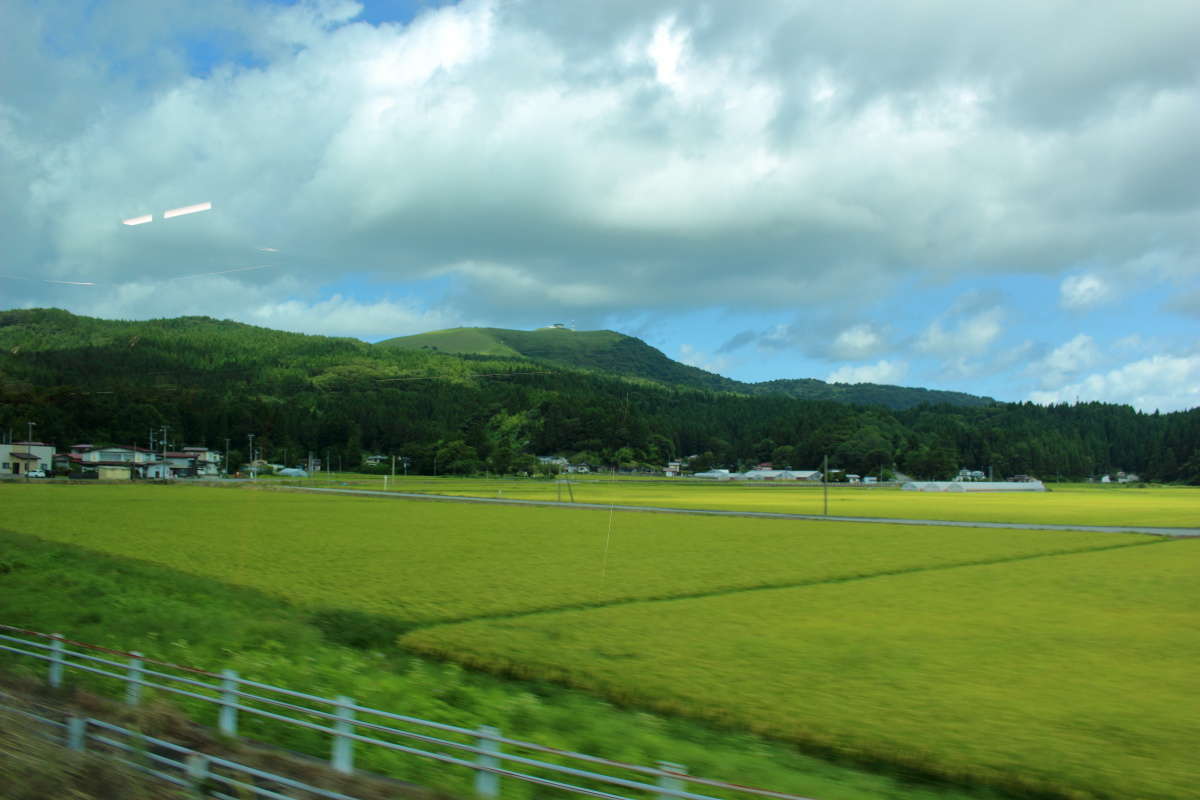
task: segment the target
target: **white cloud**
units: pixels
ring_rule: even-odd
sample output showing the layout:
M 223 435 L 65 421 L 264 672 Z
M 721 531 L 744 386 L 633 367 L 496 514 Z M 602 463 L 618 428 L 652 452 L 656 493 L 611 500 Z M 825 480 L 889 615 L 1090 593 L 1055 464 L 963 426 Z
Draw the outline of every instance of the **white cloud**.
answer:
M 407 335 L 463 325 L 462 320 L 437 311 L 423 310 L 411 304 L 387 300 L 366 303 L 336 294 L 326 299 L 313 302 L 295 300 L 257 305 L 241 311 L 237 319 L 270 328 L 306 333 L 339 336 L 352 336 L 372 340 Z
M 316 299 L 311 288 L 293 276 L 278 276 L 249 285 L 240 281 L 237 275 L 213 275 L 179 280 L 159 281 L 146 277 L 135 282 L 89 287 L 65 287 L 59 290 L 59 298 L 74 296 L 73 307 L 80 313 L 109 319 L 143 319 L 178 316 L 209 316 L 294 332 L 374 339 L 387 338 L 474 323 L 453 312 L 439 308 L 428 308 L 415 300 L 386 298 L 364 301 L 338 294 Z
M 1129 363 L 1105 373 L 1095 373 L 1077 382 L 1049 390 L 1032 392 L 1028 398 L 1034 402 L 1044 404 L 1080 401 L 1099 401 L 1128 404 L 1142 411 L 1178 411 L 1200 406 L 1200 354 L 1182 356 L 1160 355 Z
M 1071 310 L 1086 310 L 1103 305 L 1114 299 L 1114 291 L 1109 282 L 1095 274 L 1086 273 L 1079 275 L 1075 275 L 1065 278 L 1060 285 L 1060 303 L 1062 307 Z
M 826 380 L 831 383 L 859 383 L 898 384 L 907 373 L 908 363 L 896 361 L 881 360 L 874 364 L 855 366 L 844 366 L 830 373 Z
M 354 23 L 355 3 L 330 0 L 281 7 L 222 0 L 220 23 L 176 0 L 121 13 L 126 38 L 26 4 L 4 18 L 13 73 L 41 75 L 57 59 L 52 91 L 25 91 L 0 113 L 1 144 L 19 165 L 0 189 L 0 211 L 20 208 L 22 267 L 70 280 L 83 270 L 125 281 L 162 262 L 223 260 L 268 240 L 308 256 L 292 265 L 312 275 L 346 267 L 403 280 L 447 264 L 516 264 L 528 279 L 558 292 L 507 293 L 505 304 L 540 312 L 559 301 L 601 314 L 665 304 L 803 308 L 885 292 L 905 275 L 994 274 L 999 264 L 1052 273 L 1101 255 L 1114 264 L 1136 262 L 1151 241 L 1168 253 L 1194 253 L 1200 228 L 1183 164 L 1200 116 L 1190 58 L 1197 23 L 1181 6 L 1130 16 L 1130 34 L 1116 41 L 1106 25 L 1078 30 L 1069 55 L 1053 40 L 1016 62 L 1010 55 L 1033 31 L 1088 17 L 1089 6 L 1029 4 L 964 22 L 956 6 L 935 4 L 923 15 L 879 9 L 880 26 L 848 26 L 838 11 L 764 2 L 748 7 L 688 3 L 607 4 L 570 16 L 539 0 L 474 1 L 423 11 L 409 25 Z M 257 63 L 254 68 L 219 63 L 200 75 L 148 53 L 175 22 L 193 40 L 220 24 Z M 112 219 L 211 196 L 214 220 L 168 234 L 128 235 Z M 1099 303 L 1098 279 L 1090 273 L 1064 282 L 1064 304 Z M 103 77 L 121 72 L 84 66 L 107 56 L 127 68 L 125 47 L 137 51 L 129 79 L 110 88 Z M 73 59 L 37 45 L 50 28 L 60 40 L 83 41 Z M 492 299 L 466 294 L 459 304 L 483 310 Z M 153 93 L 138 95 L 139 67 L 152 79 Z M 846 353 L 868 354 L 869 345 L 846 341 Z
M 984 352 L 997 338 L 1003 330 L 1004 312 L 1000 307 L 992 307 L 975 314 L 959 318 L 956 324 L 946 328 L 940 320 L 936 320 L 929 325 L 917 339 L 916 346 L 918 350 L 936 355 L 959 358 L 965 355 L 978 355 Z
M 1061 384 L 1066 380 L 1095 365 L 1100 359 L 1100 352 L 1091 336 L 1084 334 L 1077 334 L 1074 338 L 1053 350 L 1043 358 L 1031 364 L 1028 371 L 1039 377 L 1043 388 L 1050 388 Z
M 685 343 L 679 346 L 679 361 L 685 364 L 699 368 L 712 373 L 721 374 L 732 364 L 732 360 L 729 356 L 713 355 L 700 350 L 689 344 Z
M 831 355 L 838 360 L 856 360 L 870 357 L 880 352 L 887 344 L 885 338 L 870 324 L 860 323 L 840 331 L 834 339 L 831 346 Z

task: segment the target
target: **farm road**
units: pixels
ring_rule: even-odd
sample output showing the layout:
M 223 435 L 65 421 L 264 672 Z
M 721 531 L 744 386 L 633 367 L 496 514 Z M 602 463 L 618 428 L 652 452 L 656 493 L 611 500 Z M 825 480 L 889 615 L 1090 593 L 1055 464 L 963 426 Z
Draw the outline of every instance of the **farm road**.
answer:
M 1116 533 L 1132 533 L 1187 538 L 1200 538 L 1200 528 L 1181 528 L 1138 526 L 1103 526 L 914 519 L 830 516 L 773 512 L 692 509 L 646 506 L 618 505 L 460 496 L 350 489 L 291 487 L 278 487 L 286 491 L 310 492 L 416 500 L 522 506 L 558 507 L 565 508 L 674 514 L 859 523 L 1036 530 L 1063 531 L 1082 531 Z

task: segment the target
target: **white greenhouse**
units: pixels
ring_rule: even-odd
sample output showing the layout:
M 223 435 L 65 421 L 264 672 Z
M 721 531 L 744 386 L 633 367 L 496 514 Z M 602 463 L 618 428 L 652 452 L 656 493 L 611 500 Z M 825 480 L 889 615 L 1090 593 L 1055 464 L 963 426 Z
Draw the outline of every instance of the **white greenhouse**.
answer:
M 1014 482 L 986 481 L 912 481 L 904 483 L 901 488 L 906 491 L 939 492 L 1042 492 L 1046 491 L 1044 484 L 1039 480 Z

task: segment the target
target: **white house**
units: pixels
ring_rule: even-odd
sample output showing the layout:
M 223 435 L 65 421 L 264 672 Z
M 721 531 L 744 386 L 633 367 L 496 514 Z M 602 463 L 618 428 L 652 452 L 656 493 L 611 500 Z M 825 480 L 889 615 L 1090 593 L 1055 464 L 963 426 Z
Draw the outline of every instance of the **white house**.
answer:
M 37 470 L 46 471 L 52 469 L 54 454 L 54 445 L 40 442 L 27 441 L 4 444 L 0 444 L 0 477 L 20 476 L 30 471 Z
M 179 451 L 169 451 L 163 454 L 166 457 L 147 469 L 147 477 L 182 478 L 208 476 L 218 476 L 220 472 L 221 454 L 204 447 L 186 447 Z
M 103 477 L 142 477 L 154 479 L 207 476 L 220 475 L 221 453 L 205 447 L 186 447 L 181 450 L 159 453 L 135 446 L 116 446 L 98 447 L 88 444 L 79 444 L 71 447 L 67 459 L 69 464 L 86 472 L 94 472 Z
M 128 479 L 132 477 L 141 477 L 155 457 L 153 452 L 144 448 L 133 446 L 118 446 L 96 447 L 90 444 L 78 444 L 72 446 L 66 456 L 66 466 L 72 470 L 78 469 L 86 473 L 92 473 L 103 479 Z

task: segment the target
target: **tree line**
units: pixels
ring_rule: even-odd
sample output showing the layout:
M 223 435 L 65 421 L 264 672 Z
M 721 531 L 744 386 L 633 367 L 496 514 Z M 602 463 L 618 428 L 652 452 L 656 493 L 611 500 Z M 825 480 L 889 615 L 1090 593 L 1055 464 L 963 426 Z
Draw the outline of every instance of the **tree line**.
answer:
M 354 339 L 302 335 L 198 317 L 142 322 L 102 321 L 51 309 L 0 312 L 0 434 L 24 439 L 27 421 L 37 422 L 36 438 L 65 447 L 75 443 L 148 445 L 149 431 L 166 427 L 171 446 L 203 445 L 229 451 L 231 465 L 246 459 L 248 434 L 268 460 L 301 465 L 310 453 L 346 468 L 359 468 L 365 452 L 407 457 L 409 473 L 450 474 L 532 472 L 536 455 L 561 455 L 602 468 L 660 467 L 670 460 L 697 455 L 693 466 L 739 469 L 765 461 L 798 469 L 818 468 L 826 455 L 831 467 L 866 475 L 892 469 L 920 478 L 948 478 L 963 467 L 1001 475 L 1028 474 L 1047 479 L 1080 479 L 1123 470 L 1153 481 L 1200 483 L 1200 409 L 1166 414 L 1138 412 L 1127 406 L 1099 403 L 1048 406 L 996 403 L 975 407 L 925 405 L 903 409 L 707 390 L 555 366 L 524 358 L 461 356 L 372 345 Z

